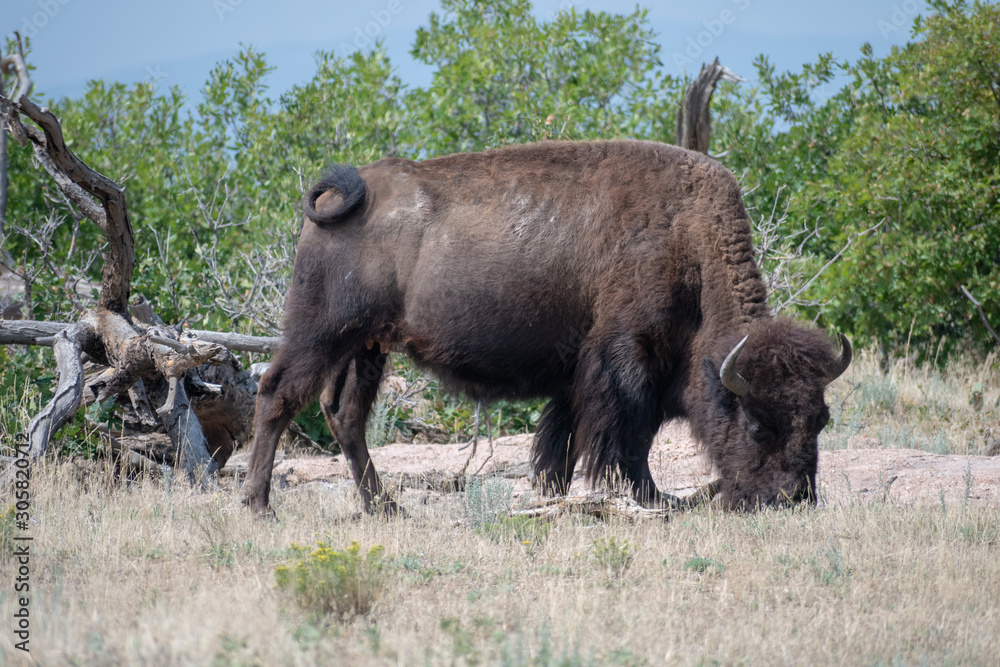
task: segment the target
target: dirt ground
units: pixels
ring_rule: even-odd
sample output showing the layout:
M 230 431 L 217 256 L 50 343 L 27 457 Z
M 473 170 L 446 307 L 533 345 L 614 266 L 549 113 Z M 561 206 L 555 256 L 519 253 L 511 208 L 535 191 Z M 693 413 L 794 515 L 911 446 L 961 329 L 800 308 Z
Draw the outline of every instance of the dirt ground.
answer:
M 819 482 L 821 503 L 838 504 L 882 498 L 887 492 L 890 502 L 902 504 L 940 504 L 943 496 L 947 504 L 963 503 L 968 492 L 968 503 L 1000 506 L 1000 457 L 937 455 L 918 450 L 881 448 L 877 438 L 856 435 L 845 450 L 831 451 L 820 449 Z M 402 487 L 405 494 L 410 491 L 443 491 L 453 484 L 466 462 L 471 449 L 460 450 L 462 444 L 393 444 L 372 450 L 371 454 L 376 468 L 389 485 Z M 697 450 L 686 423 L 670 423 L 661 428 L 650 454 L 650 468 L 660 490 L 683 496 L 713 479 L 711 467 Z M 529 450 L 532 435 L 517 435 L 495 439 L 492 458 L 486 438 L 479 439 L 476 455 L 468 465 L 468 472 L 507 478 L 514 482 L 517 493 L 529 491 Z M 273 475 L 280 488 L 307 484 L 354 485 L 343 456 L 305 456 L 287 457 L 279 450 Z M 240 475 L 246 470 L 248 451 L 233 455 L 226 467 Z M 577 474 L 572 491 L 581 492 L 588 490 L 586 482 Z

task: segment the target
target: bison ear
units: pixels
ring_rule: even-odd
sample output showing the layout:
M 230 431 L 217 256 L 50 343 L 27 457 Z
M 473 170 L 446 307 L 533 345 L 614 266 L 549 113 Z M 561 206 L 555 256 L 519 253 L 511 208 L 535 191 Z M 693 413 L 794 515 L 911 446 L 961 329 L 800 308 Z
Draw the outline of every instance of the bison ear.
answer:
M 736 394 L 724 387 L 720 379 L 719 370 L 716 366 L 708 357 L 703 359 L 703 364 L 705 376 L 705 397 L 712 405 L 716 405 L 727 411 L 735 409 L 737 400 Z

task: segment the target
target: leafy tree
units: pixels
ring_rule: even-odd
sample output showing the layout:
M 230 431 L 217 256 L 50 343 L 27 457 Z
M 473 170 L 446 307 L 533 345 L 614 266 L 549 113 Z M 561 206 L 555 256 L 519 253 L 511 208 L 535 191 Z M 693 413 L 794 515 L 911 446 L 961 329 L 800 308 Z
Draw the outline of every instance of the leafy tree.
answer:
M 430 87 L 412 91 L 407 101 L 414 118 L 413 155 L 423 157 L 551 138 L 569 139 L 629 137 L 666 139 L 672 135 L 680 82 L 660 72 L 654 35 L 647 25 L 646 10 L 620 15 L 570 9 L 543 23 L 534 18 L 528 0 L 442 0 L 443 15 L 431 14 L 427 27 L 418 30 L 412 54 L 417 60 L 436 68 Z
M 804 224 L 825 227 L 804 249 L 814 256 L 814 270 L 825 264 L 852 236 L 881 223 L 877 230 L 857 240 L 811 289 L 822 307 L 810 310 L 823 323 L 851 333 L 863 342 L 877 342 L 887 347 L 936 342 L 946 350 L 965 341 L 987 349 L 993 342 L 974 307 L 961 291 L 963 286 L 978 297 L 994 326 L 1000 324 L 1000 228 L 998 196 L 1000 160 L 1000 7 L 958 0 L 933 2 L 933 14 L 915 21 L 912 41 L 883 58 L 874 57 L 870 45 L 864 45 L 858 62 L 836 62 L 829 53 L 799 73 L 776 74 L 766 58 L 757 59 L 761 87 L 734 104 L 719 136 L 731 152 L 723 159 L 739 173 L 747 173 L 756 189 L 747 199 L 760 210 L 787 204 L 787 229 Z M 813 101 L 814 88 L 829 83 L 838 72 L 851 82 L 824 102 Z
M 872 58 L 870 47 L 854 69 L 854 87 L 862 91 L 855 110 L 853 126 L 816 189 L 816 196 L 829 200 L 829 193 L 843 193 L 838 203 L 826 207 L 842 234 L 883 219 L 881 230 L 863 239 L 843 264 L 836 267 L 822 287 L 831 302 L 834 321 L 872 339 L 903 344 L 911 333 L 916 341 L 947 338 L 953 343 L 970 336 L 978 345 L 990 345 L 989 337 L 970 301 L 962 294 L 962 285 L 979 296 L 990 315 L 1000 314 L 1000 45 L 1000 7 L 977 2 L 973 4 L 933 2 L 936 13 L 915 23 L 914 34 L 923 38 L 895 50 L 882 61 Z

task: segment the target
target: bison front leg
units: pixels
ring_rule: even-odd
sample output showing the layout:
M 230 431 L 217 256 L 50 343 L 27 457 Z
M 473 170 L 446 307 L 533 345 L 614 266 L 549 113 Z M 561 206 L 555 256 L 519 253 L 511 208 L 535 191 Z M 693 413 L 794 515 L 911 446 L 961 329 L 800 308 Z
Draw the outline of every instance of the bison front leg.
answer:
M 369 512 L 380 510 L 390 514 L 396 513 L 399 508 L 387 494 L 371 461 L 366 442 L 366 424 L 382 378 L 387 355 L 381 354 L 377 346 L 371 350 L 364 350 L 350 358 L 347 364 L 329 377 L 320 398 L 321 409 L 334 438 L 339 444 L 350 467 L 365 508 Z
M 588 477 L 592 483 L 612 483 L 623 476 L 636 500 L 646 506 L 660 505 L 663 501 L 651 475 L 648 463 L 648 456 L 655 435 L 663 418 L 656 387 L 660 384 L 650 366 L 652 362 L 648 351 L 641 348 L 632 335 L 601 339 L 596 336 L 581 349 L 574 386 L 573 413 L 575 417 L 574 431 L 577 447 L 586 460 Z
M 574 441 L 572 427 L 573 419 L 569 397 L 560 395 L 552 398 L 545 407 L 536 431 L 532 453 L 532 463 L 534 471 L 534 483 L 545 495 L 563 495 L 568 493 L 578 458 L 578 452 Z

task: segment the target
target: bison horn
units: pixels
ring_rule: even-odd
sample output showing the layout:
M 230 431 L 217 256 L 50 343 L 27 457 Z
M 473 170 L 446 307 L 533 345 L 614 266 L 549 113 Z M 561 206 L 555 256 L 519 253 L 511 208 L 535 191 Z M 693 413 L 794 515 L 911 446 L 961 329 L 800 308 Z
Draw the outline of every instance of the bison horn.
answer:
M 841 353 L 838 359 L 830 364 L 827 369 L 828 377 L 828 382 L 831 382 L 840 376 L 847 369 L 851 362 L 852 358 L 852 348 L 850 342 L 842 332 L 839 336 L 841 344 Z
M 728 390 L 741 397 L 745 397 L 749 393 L 750 387 L 750 383 L 736 371 L 735 366 L 736 361 L 743 347 L 749 338 L 746 335 L 732 350 L 725 359 L 720 369 L 720 378 L 722 383 Z

